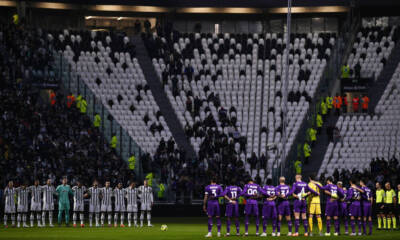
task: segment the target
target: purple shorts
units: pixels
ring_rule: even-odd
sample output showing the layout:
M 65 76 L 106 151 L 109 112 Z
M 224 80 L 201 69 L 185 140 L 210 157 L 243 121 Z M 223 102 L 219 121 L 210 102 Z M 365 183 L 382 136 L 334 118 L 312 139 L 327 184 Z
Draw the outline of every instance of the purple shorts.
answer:
M 288 201 L 283 201 L 278 204 L 278 214 L 282 216 L 289 216 L 291 215 L 290 206 Z
M 326 205 L 325 215 L 331 217 L 335 217 L 339 216 L 339 212 L 338 205 L 337 201 L 333 201 L 335 202 L 328 202 Z
M 350 204 L 349 209 L 349 216 L 357 217 L 361 217 L 362 216 L 361 211 L 361 209 L 360 202 L 354 202 Z
M 248 203 L 245 205 L 245 209 L 244 211 L 245 215 L 249 215 L 258 216 L 259 214 L 258 205 L 257 203 L 253 204 L 255 203 Z
M 306 213 L 307 211 L 306 212 L 307 208 L 307 205 L 305 200 L 295 200 L 294 203 L 294 212 L 297 213 Z
M 239 207 L 238 203 L 234 204 L 233 204 L 230 203 L 226 205 L 226 213 L 225 211 L 226 217 L 239 217 Z
M 277 212 L 275 204 L 275 202 L 271 201 L 273 202 L 264 203 L 262 211 L 262 217 L 266 219 L 276 219 L 277 217 Z
M 349 215 L 348 211 L 348 207 L 346 202 L 341 202 L 339 205 L 339 215 L 342 217 L 347 217 Z
M 370 202 L 363 202 L 363 216 L 366 217 L 371 217 L 372 215 L 372 207 Z
M 212 217 L 216 216 L 220 216 L 220 209 L 218 201 L 209 201 L 207 205 L 207 212 L 208 216 Z

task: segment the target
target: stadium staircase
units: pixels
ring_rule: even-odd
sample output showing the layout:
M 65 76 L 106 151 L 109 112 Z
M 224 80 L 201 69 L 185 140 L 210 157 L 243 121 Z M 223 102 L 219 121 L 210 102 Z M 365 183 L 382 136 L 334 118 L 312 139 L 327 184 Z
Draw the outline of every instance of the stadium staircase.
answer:
M 194 149 L 191 145 L 186 137 L 183 127 L 180 122 L 175 113 L 173 108 L 168 99 L 162 85 L 161 81 L 157 75 L 152 63 L 151 59 L 147 52 L 146 48 L 143 41 L 141 37 L 137 35 L 131 37 L 131 41 L 136 47 L 136 57 L 141 67 L 147 83 L 151 90 L 156 102 L 157 103 L 164 118 L 178 146 L 185 151 L 187 158 L 195 158 L 196 155 Z
M 398 42 L 397 42 L 386 64 L 377 80 L 372 84 L 371 85 L 368 92 L 368 95 L 370 99 L 369 109 L 375 111 L 375 108 L 379 101 L 384 91 L 392 76 L 395 71 L 397 66 L 400 61 L 400 43 Z

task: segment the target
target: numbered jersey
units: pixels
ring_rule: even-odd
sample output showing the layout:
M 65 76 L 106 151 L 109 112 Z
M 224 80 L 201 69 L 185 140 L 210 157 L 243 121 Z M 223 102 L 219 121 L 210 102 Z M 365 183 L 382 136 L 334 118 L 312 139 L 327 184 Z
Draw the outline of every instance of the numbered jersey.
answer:
M 354 188 L 350 187 L 348 191 L 348 196 L 346 197 L 350 200 L 354 202 L 358 202 L 358 204 L 361 198 L 361 192 Z
M 283 185 L 285 184 L 281 185 L 280 185 L 276 187 L 276 191 L 275 189 L 277 195 L 279 196 L 278 201 L 287 201 L 287 197 L 288 197 L 290 191 L 290 187 L 287 185 Z
M 253 184 L 246 184 L 243 190 L 241 195 L 243 195 L 248 198 L 247 201 L 248 204 L 255 204 L 257 203 L 257 199 L 253 199 L 260 195 L 261 191 L 259 190 L 261 189 L 259 185 L 257 184 L 251 183 Z
M 362 198 L 363 202 L 370 202 L 370 200 L 372 197 L 372 191 L 367 187 L 362 187 L 361 189 L 365 192 L 363 193 L 362 194 Z
M 242 189 L 240 187 L 236 186 L 228 186 L 225 190 L 223 195 L 225 195 L 229 197 L 231 199 L 237 199 L 242 191 Z
M 223 190 L 221 186 L 216 184 L 210 184 L 212 185 L 208 185 L 205 189 L 205 195 L 209 196 L 208 197 L 208 201 L 218 201 L 218 197 L 221 197 Z

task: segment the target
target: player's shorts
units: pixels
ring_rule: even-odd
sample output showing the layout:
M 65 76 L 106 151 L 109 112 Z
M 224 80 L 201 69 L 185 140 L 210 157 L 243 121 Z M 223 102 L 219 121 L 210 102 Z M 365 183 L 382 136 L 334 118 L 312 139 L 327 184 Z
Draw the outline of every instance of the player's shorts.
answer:
M 290 206 L 288 201 L 284 201 L 278 204 L 278 214 L 282 216 L 290 216 L 291 214 Z
M 385 204 L 384 209 L 385 214 L 395 214 L 395 208 L 394 204 Z
M 45 211 L 54 211 L 54 203 L 44 203 L 43 206 L 42 210 Z
M 18 205 L 17 210 L 17 212 L 22 213 L 27 213 L 28 211 L 28 205 Z
M 376 212 L 379 214 L 383 214 L 385 212 L 384 207 L 384 203 L 376 203 Z
M 138 212 L 138 208 L 137 205 L 127 205 L 127 212 Z
M 335 217 L 339 216 L 339 211 L 337 202 L 328 202 L 326 206 L 325 213 L 326 216 L 331 217 Z
M 226 217 L 239 217 L 239 207 L 238 203 L 234 204 L 230 203 L 226 205 L 226 211 L 225 213 Z
M 32 202 L 31 205 L 31 206 L 30 210 L 34 212 L 40 212 L 42 208 L 41 209 L 41 205 L 40 201 L 39 203 Z
M 210 200 L 207 204 L 207 215 L 211 217 L 218 216 L 220 216 L 220 207 L 218 202 L 210 202 Z
M 310 204 L 309 205 L 309 209 L 308 207 L 309 212 L 307 213 L 311 214 L 316 215 L 321 215 L 321 204 L 319 203 L 312 203 Z
M 258 216 L 259 214 L 258 204 L 256 203 L 250 203 L 252 204 L 247 203 L 245 206 L 245 207 L 244 211 L 245 215 L 249 215 Z
M 83 202 L 81 203 L 75 203 L 73 209 L 74 212 L 83 212 L 84 210 L 84 204 Z
M 295 200 L 294 203 L 293 211 L 296 213 L 306 213 L 307 211 L 307 204 L 305 200 Z
M 70 207 L 70 204 L 68 203 L 59 203 L 58 210 L 61 211 L 65 211 L 63 210 L 69 211 Z
M 372 206 L 370 202 L 364 202 L 363 205 L 362 210 L 363 208 L 363 212 L 362 212 L 364 217 L 371 217 L 372 215 Z
M 148 203 L 144 204 L 146 203 L 141 203 L 140 209 L 142 210 L 140 211 L 151 211 L 152 206 L 151 203 Z
M 101 212 L 112 212 L 113 210 L 112 209 L 112 205 L 101 205 Z
M 114 212 L 125 212 L 126 210 L 126 209 L 125 205 L 115 205 L 114 208 Z
M 92 213 L 99 213 L 100 211 L 100 205 L 94 205 L 90 204 L 89 207 L 89 212 Z
M 349 214 L 347 204 L 348 203 L 342 202 L 339 205 L 339 215 L 342 217 L 347 217 Z
M 361 211 L 361 207 L 359 203 L 356 203 L 354 202 L 350 204 L 349 209 L 349 216 L 357 217 L 361 217 L 362 216 Z
M 5 211 L 5 214 L 12 214 L 16 213 L 16 209 L 15 206 L 11 206 L 7 205 L 5 207 L 4 213 Z
M 266 219 L 276 219 L 277 217 L 277 212 L 275 202 L 271 202 L 266 204 L 264 203 L 262 211 L 262 217 Z

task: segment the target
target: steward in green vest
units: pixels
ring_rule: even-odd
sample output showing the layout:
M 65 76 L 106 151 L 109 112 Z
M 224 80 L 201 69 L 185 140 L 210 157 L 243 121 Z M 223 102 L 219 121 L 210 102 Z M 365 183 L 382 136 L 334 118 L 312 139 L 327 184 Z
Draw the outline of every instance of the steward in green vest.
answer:
M 349 78 L 350 76 L 350 69 L 349 65 L 343 65 L 341 68 L 341 78 Z
M 153 174 L 154 173 L 150 173 L 146 175 L 145 179 L 148 180 L 148 185 L 151 186 L 152 186 Z
M 110 144 L 111 148 L 115 150 L 117 145 L 117 138 L 115 134 L 114 133 L 111 139 L 111 143 Z
M 328 110 L 328 114 L 330 114 L 330 112 L 333 106 L 333 97 L 327 96 L 326 99 L 326 103 Z
M 83 114 L 85 114 L 87 110 L 87 103 L 85 99 L 82 99 L 80 105 L 80 112 Z
M 99 114 L 95 113 L 94 121 L 93 125 L 94 123 L 94 127 L 99 128 L 101 123 L 101 118 Z
M 297 159 L 294 164 L 296 174 L 301 174 L 302 170 L 302 164 L 300 160 L 298 159 Z
M 314 146 L 316 141 L 316 136 L 317 132 L 312 126 L 309 130 L 309 140 L 311 141 L 311 145 L 312 147 Z
M 81 103 L 82 97 L 83 96 L 79 95 L 78 96 L 76 99 L 76 106 L 80 111 L 81 105 Z
M 319 114 L 318 113 L 316 117 L 317 133 L 319 134 L 321 133 L 323 122 L 322 116 Z
M 158 197 L 159 199 L 163 199 L 165 195 L 165 185 L 161 183 L 159 185 Z
M 134 155 L 132 155 L 128 160 L 129 165 L 129 169 L 132 170 L 136 169 L 135 168 L 135 164 L 136 160 Z
M 303 146 L 303 151 L 306 165 L 308 163 L 310 155 L 311 155 L 311 150 L 312 152 L 310 145 L 309 146 L 308 142 L 305 142 Z
M 321 105 L 321 113 L 323 116 L 327 114 L 327 111 L 328 109 L 326 104 L 325 101 L 322 100 L 321 103 L 320 107 Z

